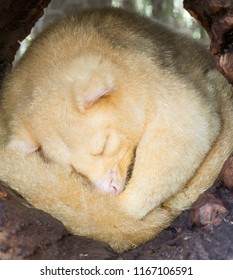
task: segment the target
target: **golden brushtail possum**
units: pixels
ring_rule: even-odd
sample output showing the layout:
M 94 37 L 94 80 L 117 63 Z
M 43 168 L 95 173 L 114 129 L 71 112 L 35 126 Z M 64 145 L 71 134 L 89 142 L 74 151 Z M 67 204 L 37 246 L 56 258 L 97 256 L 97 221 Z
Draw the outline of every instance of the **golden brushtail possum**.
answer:
M 233 113 L 232 88 L 216 70 L 210 56 L 203 45 L 185 36 L 178 34 L 159 24 L 136 14 L 119 9 L 107 8 L 84 11 L 63 19 L 52 25 L 37 37 L 4 83 L 1 102 L 2 122 L 2 133 L 5 143 L 0 150 L 0 179 L 16 190 L 35 206 L 48 212 L 63 222 L 72 233 L 86 236 L 109 243 L 113 249 L 120 252 L 128 249 L 148 240 L 164 228 L 182 211 L 190 206 L 204 190 L 213 183 L 223 163 L 233 148 Z M 133 162 L 133 170 L 128 181 L 129 169 Z

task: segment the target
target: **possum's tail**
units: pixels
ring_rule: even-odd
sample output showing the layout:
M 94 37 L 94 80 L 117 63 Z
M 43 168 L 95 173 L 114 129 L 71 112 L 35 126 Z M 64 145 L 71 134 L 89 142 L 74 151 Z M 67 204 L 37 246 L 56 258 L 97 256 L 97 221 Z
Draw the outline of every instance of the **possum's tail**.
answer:
M 189 182 L 186 187 L 177 194 L 172 198 L 165 203 L 166 207 L 170 208 L 174 215 L 179 213 L 183 210 L 188 209 L 197 198 L 203 192 L 211 186 L 212 186 L 225 161 L 233 150 L 233 91 L 232 86 L 226 84 L 225 78 L 222 78 L 222 83 L 218 76 L 219 83 L 217 91 L 219 92 L 220 97 L 221 110 L 220 114 L 222 117 L 222 128 L 220 134 L 216 140 L 212 148 L 205 159 L 202 163 L 197 171 L 193 177 Z

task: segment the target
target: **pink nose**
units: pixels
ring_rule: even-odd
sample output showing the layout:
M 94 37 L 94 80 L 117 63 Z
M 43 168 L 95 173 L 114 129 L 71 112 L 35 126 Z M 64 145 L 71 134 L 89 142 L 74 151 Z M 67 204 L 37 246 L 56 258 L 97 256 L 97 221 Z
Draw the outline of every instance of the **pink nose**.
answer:
M 116 187 L 112 185 L 110 187 L 111 189 L 113 194 L 116 195 L 117 195 L 121 193 L 121 190 Z

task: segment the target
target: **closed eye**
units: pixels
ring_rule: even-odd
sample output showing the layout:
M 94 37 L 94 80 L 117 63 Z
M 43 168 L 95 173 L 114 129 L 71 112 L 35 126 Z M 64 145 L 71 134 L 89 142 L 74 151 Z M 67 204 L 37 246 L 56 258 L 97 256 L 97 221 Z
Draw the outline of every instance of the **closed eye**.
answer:
M 109 136 L 107 136 L 105 140 L 105 143 L 104 141 L 102 147 L 96 152 L 91 154 L 94 156 L 100 156 L 104 154 L 105 149 L 106 149 Z

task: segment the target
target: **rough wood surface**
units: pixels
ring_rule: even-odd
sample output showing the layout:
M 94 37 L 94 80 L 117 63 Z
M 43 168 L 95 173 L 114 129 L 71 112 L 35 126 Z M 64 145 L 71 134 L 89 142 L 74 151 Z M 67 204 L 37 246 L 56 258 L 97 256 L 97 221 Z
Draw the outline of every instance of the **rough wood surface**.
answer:
M 30 205 L 21 197 L 5 186 L 0 183 L 0 259 L 112 259 L 116 257 L 115 253 L 104 243 L 94 241 L 90 239 L 69 235 L 63 225 L 57 220 L 50 215 L 34 208 Z
M 184 8 L 196 19 L 197 19 L 207 32 L 211 40 L 210 49 L 218 68 L 221 72 L 228 80 L 233 85 L 233 0 L 206 0 L 202 1 L 196 0 L 184 0 Z
M 10 0 L 1 0 L 0 3 L 0 63 L 5 63 L 3 62 L 11 63 L 14 59 L 15 54 L 20 45 L 19 42 L 23 40 L 30 32 L 32 28 L 36 22 L 43 14 L 43 9 L 49 4 L 50 0 L 42 0 L 34 1 L 22 0 L 18 1 Z

